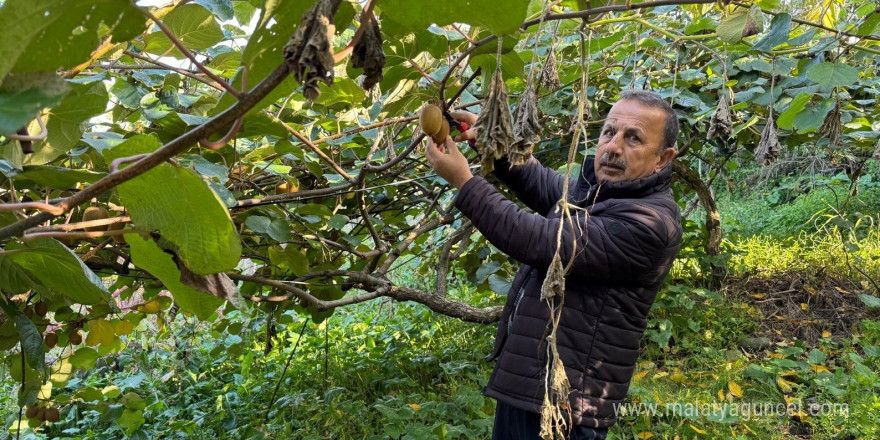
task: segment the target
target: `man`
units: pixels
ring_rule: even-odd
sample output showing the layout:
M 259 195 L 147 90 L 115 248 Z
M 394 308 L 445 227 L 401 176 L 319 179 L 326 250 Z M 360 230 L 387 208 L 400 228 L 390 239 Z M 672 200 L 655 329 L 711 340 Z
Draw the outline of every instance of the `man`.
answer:
M 570 383 L 571 439 L 604 439 L 608 428 L 616 422 L 616 411 L 628 390 L 651 305 L 678 252 L 682 234 L 679 210 L 669 188 L 679 123 L 671 107 L 655 94 L 646 91 L 625 91 L 610 110 L 597 143 L 597 159 L 586 158 L 579 175 L 570 186 L 569 202 L 587 210 L 573 209 L 574 225 L 566 223 L 560 249 L 563 265 L 575 258 L 566 279 L 564 305 L 557 335 L 557 348 Z M 540 300 L 541 285 L 557 248 L 557 232 L 561 220 L 557 202 L 561 199 L 564 177 L 531 158 L 523 166 L 512 166 L 504 159 L 496 161 L 496 175 L 535 213 L 529 213 L 507 199 L 482 177 L 472 175 L 467 160 L 449 137 L 441 147 L 429 140 L 425 155 L 437 174 L 460 190 L 454 204 L 494 246 L 522 264 L 512 284 L 500 321 L 491 360 L 498 360 L 484 393 L 498 401 L 493 440 L 539 439 L 540 411 L 545 390 L 546 346 L 550 313 L 547 303 Z M 458 112 L 456 118 L 474 124 L 477 115 Z M 474 138 L 471 130 L 456 137 L 457 142 Z

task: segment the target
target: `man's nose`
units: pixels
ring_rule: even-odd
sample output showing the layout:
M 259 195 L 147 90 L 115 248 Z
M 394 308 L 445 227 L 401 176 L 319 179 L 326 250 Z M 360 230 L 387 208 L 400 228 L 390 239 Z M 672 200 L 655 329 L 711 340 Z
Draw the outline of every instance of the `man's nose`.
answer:
M 608 152 L 617 155 L 621 155 L 624 144 L 624 137 L 622 131 L 618 131 L 607 144 Z

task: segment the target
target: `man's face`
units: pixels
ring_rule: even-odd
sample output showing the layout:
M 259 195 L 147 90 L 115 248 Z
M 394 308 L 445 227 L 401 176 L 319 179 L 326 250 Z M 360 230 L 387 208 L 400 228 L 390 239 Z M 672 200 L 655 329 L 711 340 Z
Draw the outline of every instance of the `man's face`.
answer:
M 596 177 L 599 182 L 631 181 L 658 172 L 666 166 L 674 155 L 674 150 L 670 148 L 658 153 L 664 138 L 665 113 L 661 109 L 646 106 L 633 99 L 626 99 L 617 102 L 610 111 L 600 134 L 594 166 Z

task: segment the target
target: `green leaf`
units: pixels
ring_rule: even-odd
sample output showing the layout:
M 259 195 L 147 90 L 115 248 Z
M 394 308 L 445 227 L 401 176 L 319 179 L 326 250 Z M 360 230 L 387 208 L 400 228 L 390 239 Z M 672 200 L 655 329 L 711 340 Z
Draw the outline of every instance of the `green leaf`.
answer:
M 115 422 L 122 428 L 127 435 L 130 435 L 145 422 L 143 415 L 143 410 L 139 410 L 125 409 L 120 417 Z
M 22 313 L 17 311 L 13 314 L 21 345 L 27 364 L 39 372 L 44 376 L 46 375 L 45 355 L 43 339 L 39 331 L 31 320 Z
M 873 34 L 874 32 L 880 24 L 880 13 L 872 13 L 875 7 L 873 4 L 867 3 L 862 7 L 871 12 L 867 12 L 872 14 L 860 25 L 855 33 L 859 36 L 867 36 Z
M 863 294 L 859 294 L 859 298 L 864 304 L 870 308 L 880 308 L 880 298 L 870 295 L 862 293 Z
M 287 260 L 288 266 L 295 275 L 300 276 L 306 275 L 309 271 L 309 263 L 308 259 L 301 249 L 294 246 L 289 245 L 284 249 L 284 254 Z
M 525 0 L 499 0 L 488 2 L 481 2 L 477 8 L 470 0 L 457 0 L 414 2 L 406 0 L 384 0 L 381 4 L 381 16 L 385 19 L 393 21 L 403 30 L 414 31 L 426 29 L 433 23 L 440 27 L 454 23 L 467 23 L 488 28 L 492 32 L 499 35 L 509 33 L 517 30 L 525 20 L 529 1 Z
M 37 239 L 27 243 L 28 247 L 17 249 L 20 251 L 7 255 L 9 259 L 28 273 L 33 281 L 57 293 L 62 294 L 78 303 L 89 305 L 108 302 L 109 296 L 100 278 L 91 271 L 72 251 L 56 240 L 52 239 Z M 6 247 L 11 248 L 12 244 Z
M 113 342 L 115 338 L 115 333 L 109 321 L 102 319 L 96 319 L 88 322 L 89 327 L 87 336 L 85 342 L 90 346 L 96 346 L 100 345 L 105 346 L 110 346 Z
M 803 133 L 814 131 L 822 125 L 826 116 L 835 106 L 835 100 L 824 100 L 815 106 L 809 107 L 800 113 L 795 117 L 793 126 L 798 132 Z
M 70 68 L 88 60 L 93 50 L 99 46 L 100 38 L 111 36 L 113 41 L 127 41 L 140 34 L 146 28 L 146 20 L 132 0 L 7 0 L 0 9 L 0 40 L 5 43 L 0 45 L 0 79 L 11 71 L 54 71 L 60 68 Z
M 48 163 L 73 148 L 80 140 L 84 132 L 84 123 L 93 117 L 105 111 L 108 99 L 108 95 L 105 85 L 101 82 L 90 84 L 71 84 L 71 92 L 62 100 L 60 104 L 52 109 L 46 124 L 48 132 L 48 136 L 46 141 L 34 145 L 35 153 L 27 158 L 26 163 L 37 165 Z M 33 133 L 38 130 L 33 122 L 30 129 Z
M 201 177 L 195 171 L 166 163 L 155 168 L 117 187 L 120 198 L 137 227 L 151 231 L 158 231 L 170 248 L 192 272 L 203 275 L 225 271 L 233 268 L 237 265 L 241 255 L 241 245 L 227 208 Z M 160 146 L 158 140 L 149 136 L 138 136 L 104 153 L 108 162 L 119 157 L 151 152 Z
M 751 49 L 765 52 L 769 52 L 775 47 L 787 41 L 789 38 L 791 27 L 791 16 L 786 13 L 781 13 L 774 17 L 771 23 L 769 32 L 757 42 L 754 45 Z
M 201 5 L 209 10 L 221 20 L 225 21 L 232 20 L 234 16 L 234 11 L 233 6 L 230 0 L 197 0 L 194 2 Z
M 137 235 L 131 234 L 126 234 L 126 239 L 130 245 L 132 262 L 139 267 L 145 270 L 160 280 L 171 293 L 176 301 L 185 312 L 192 313 L 200 319 L 205 320 L 219 307 L 223 304 L 223 300 L 206 293 L 200 292 L 180 282 L 180 272 L 170 254 L 164 252 L 150 239 L 146 240 Z
M 806 104 L 812 98 L 812 94 L 808 93 L 799 93 L 792 101 L 788 109 L 780 115 L 777 120 L 777 124 L 779 128 L 790 130 L 793 125 L 794 119 L 804 108 Z
M 9 257 L 0 255 L 0 272 L 4 276 L 0 276 L 0 291 L 12 294 L 24 293 L 32 288 L 36 283 L 31 280 L 29 273 L 14 263 Z
M 45 165 L 24 166 L 24 172 L 16 176 L 14 180 L 27 180 L 49 188 L 74 188 L 79 183 L 93 183 L 106 175 L 106 173 L 98 173 L 83 169 L 74 169 L 63 167 L 57 167 Z
M 716 31 L 720 40 L 731 44 L 736 43 L 742 40 L 743 29 L 745 28 L 750 12 L 746 10 L 741 10 L 725 18 L 717 27 Z
M 70 90 L 69 84 L 52 72 L 24 72 L 11 75 L 0 85 L 0 135 L 13 133 L 22 127 L 26 127 L 43 108 L 55 106 Z
M 69 359 L 70 363 L 76 368 L 84 370 L 90 370 L 94 368 L 98 357 L 98 354 L 96 350 L 90 347 L 84 347 L 77 349 Z M 99 398 L 92 400 L 101 400 Z
M 202 6 L 198 4 L 191 3 L 176 7 L 161 20 L 188 50 L 202 50 L 210 48 L 225 38 L 223 33 L 213 14 Z M 161 30 L 156 31 L 145 36 L 145 51 L 160 55 L 167 54 L 179 58 L 185 57 L 177 48 L 172 49 L 173 44 Z
M 847 87 L 857 82 L 859 77 L 859 71 L 854 67 L 845 64 L 826 62 L 825 63 L 817 64 L 810 68 L 806 74 L 809 79 L 822 86 L 831 87 Z

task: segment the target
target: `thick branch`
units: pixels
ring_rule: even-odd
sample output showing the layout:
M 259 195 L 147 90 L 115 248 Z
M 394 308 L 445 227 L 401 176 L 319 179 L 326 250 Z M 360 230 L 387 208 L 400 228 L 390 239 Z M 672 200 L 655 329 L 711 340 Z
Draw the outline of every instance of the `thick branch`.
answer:
M 136 177 L 157 166 L 163 162 L 193 146 L 201 139 L 226 127 L 253 107 L 283 81 L 289 73 L 288 63 L 282 63 L 279 67 L 254 88 L 252 92 L 242 96 L 239 102 L 202 125 L 196 127 L 173 140 L 155 152 L 126 168 L 108 175 L 83 190 L 64 200 L 58 205 L 63 212 L 92 199 L 124 182 Z M 50 220 L 57 214 L 43 213 L 24 219 L 0 229 L 0 240 L 19 235 L 25 230 Z

